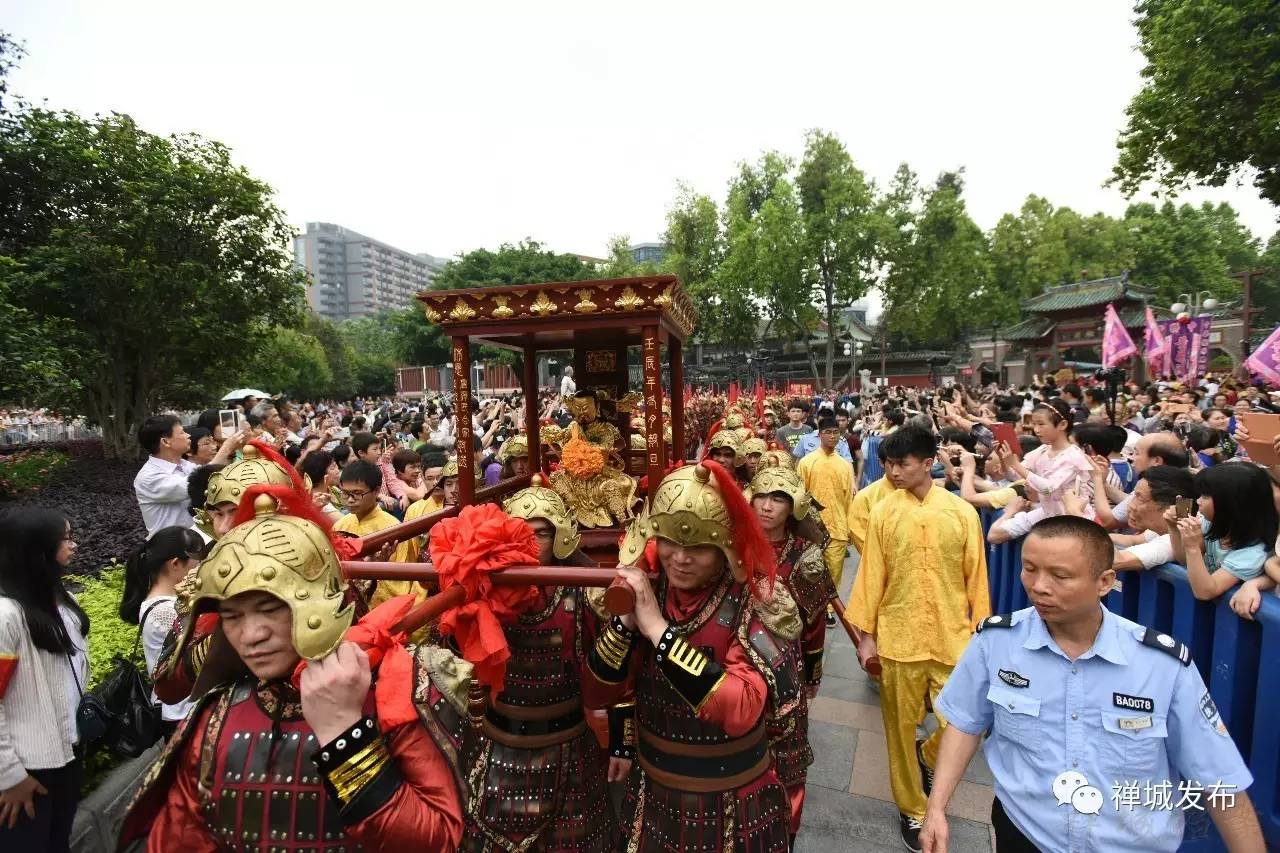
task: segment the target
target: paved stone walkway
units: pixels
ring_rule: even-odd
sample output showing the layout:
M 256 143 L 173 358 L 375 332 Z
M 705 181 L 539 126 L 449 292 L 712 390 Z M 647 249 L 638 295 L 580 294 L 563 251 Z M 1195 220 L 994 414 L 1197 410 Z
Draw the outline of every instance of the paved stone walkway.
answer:
M 857 663 L 853 645 L 840 626 L 828 631 L 823 680 L 819 695 L 811 707 L 810 739 L 817 760 L 809 771 L 803 823 L 795 845 L 797 853 L 858 853 L 865 851 L 904 850 L 899 834 L 898 813 L 890 792 L 885 736 L 878 696 Z M 980 750 L 950 802 L 950 850 L 956 853 L 988 853 L 994 849 L 989 820 L 992 798 L 991 777 Z M 854 556 L 846 563 L 841 592 L 842 599 L 847 601 L 858 559 Z

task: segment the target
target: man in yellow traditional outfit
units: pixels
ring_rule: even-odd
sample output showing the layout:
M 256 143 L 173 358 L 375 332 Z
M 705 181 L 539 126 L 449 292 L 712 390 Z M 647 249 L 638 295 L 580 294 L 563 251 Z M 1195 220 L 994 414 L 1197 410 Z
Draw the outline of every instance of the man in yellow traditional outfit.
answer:
M 865 552 L 867 532 L 871 513 L 881 500 L 893 491 L 895 487 L 886 474 L 874 482 L 858 491 L 853 500 L 848 522 L 850 542 L 860 555 Z M 877 443 L 876 450 L 881 466 L 884 464 L 883 447 L 882 443 Z
M 990 614 L 984 542 L 977 512 L 964 500 L 934 485 L 930 473 L 938 448 L 933 434 L 918 427 L 903 427 L 883 440 L 886 475 L 895 487 L 871 512 L 864 551 L 845 618 L 864 633 L 858 656 L 864 660 L 878 653 L 882 668 L 881 704 L 889 755 L 891 789 L 900 812 L 901 837 L 909 850 L 920 851 L 919 837 L 945 720 L 938 714 L 939 729 L 926 741 L 915 741 L 916 724 L 924 717 L 926 697 L 937 707 L 937 697 L 978 624 Z
M 853 466 L 836 453 L 836 446 L 842 436 L 833 416 L 824 415 L 819 422 L 820 441 L 818 446 L 800 461 L 797 470 L 808 491 L 822 508 L 821 516 L 830 538 L 823 554 L 824 561 L 831 576 L 835 589 L 839 589 L 849 543 L 849 516 L 855 492 Z M 829 612 L 827 617 L 828 627 L 836 625 L 834 615 Z

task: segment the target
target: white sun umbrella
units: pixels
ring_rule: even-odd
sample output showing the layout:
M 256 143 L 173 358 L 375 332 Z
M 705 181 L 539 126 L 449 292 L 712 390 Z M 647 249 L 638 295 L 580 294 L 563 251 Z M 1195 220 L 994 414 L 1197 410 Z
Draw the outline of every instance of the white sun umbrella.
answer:
M 239 401 L 250 396 L 261 399 L 269 398 L 270 394 L 251 388 L 244 388 L 231 391 L 221 398 L 223 402 L 232 401 Z

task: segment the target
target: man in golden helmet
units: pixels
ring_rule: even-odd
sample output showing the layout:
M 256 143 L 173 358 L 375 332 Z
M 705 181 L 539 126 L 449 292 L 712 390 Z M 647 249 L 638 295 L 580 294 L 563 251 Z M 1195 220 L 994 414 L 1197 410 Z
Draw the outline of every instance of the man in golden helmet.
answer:
M 524 475 L 529 473 L 529 456 L 528 437 L 524 434 L 517 434 L 509 438 L 502 446 L 497 455 L 497 462 L 499 466 L 496 479 L 489 483 L 490 473 L 486 470 L 486 485 L 493 485 L 500 480 Z
M 760 438 L 753 436 L 741 442 L 739 449 L 743 467 L 748 481 L 756 476 L 761 466 L 761 461 L 767 449 L 766 443 Z
M 460 849 L 477 853 L 500 850 L 567 851 L 617 851 L 619 837 L 605 782 L 610 760 L 589 728 L 582 708 L 581 689 L 584 649 L 599 632 L 598 620 L 579 587 L 541 587 L 531 607 L 502 629 L 511 655 L 504 687 L 489 703 L 481 727 L 475 761 L 465 772 L 472 781 L 472 796 Z M 533 531 L 541 564 L 594 565 L 579 550 L 580 536 L 559 495 L 535 473 L 531 486 L 515 493 L 503 503 L 506 514 L 524 520 Z
M 767 726 L 779 777 L 789 794 L 792 836 L 798 832 L 804 803 L 807 768 L 814 760 L 808 738 L 809 700 L 815 697 L 820 684 L 826 632 L 824 614 L 836 591 L 823 559 L 826 536 L 817 507 L 797 473 L 787 467 L 764 467 L 756 474 L 747 490 L 750 502 L 776 554 L 778 577 L 796 602 L 804 628 L 800 637 L 793 641 L 801 671 L 796 673 L 806 687 L 799 700 L 784 713 L 771 717 Z
M 267 485 L 283 487 L 305 492 L 308 486 L 297 472 L 266 441 L 254 440 L 242 449 L 241 458 L 215 471 L 208 477 L 203 508 L 195 513 L 196 527 L 212 541 L 220 540 L 231 530 L 242 499 L 251 487 Z M 153 676 L 155 694 L 166 703 L 177 703 L 188 697 L 212 649 L 216 646 L 215 659 L 223 657 L 225 642 L 217 633 L 217 619 L 212 617 L 200 622 L 186 642 L 179 646 L 178 623 L 174 625 L 162 648 Z M 196 575 L 194 570 L 177 584 L 175 609 L 181 619 L 188 611 Z
M 710 439 L 707 446 L 707 457 L 719 464 L 731 473 L 735 472 L 740 461 L 740 442 L 735 433 L 726 429 L 720 429 Z
M 213 541 L 219 539 L 229 530 L 242 496 L 251 486 L 263 484 L 291 486 L 297 474 L 290 475 L 286 461 L 264 442 L 256 441 L 243 448 L 239 459 L 214 472 L 209 476 L 203 506 L 195 512 L 196 527 Z
M 125 820 L 121 844 L 148 832 L 147 850 L 220 849 L 234 840 L 255 847 L 301 840 L 316 851 L 345 848 L 454 850 L 461 835 L 463 803 L 444 737 L 438 741 L 423 720 L 434 718 L 436 702 L 460 709 L 466 685 L 458 677 L 448 695 L 432 688 L 447 673 L 467 672 L 437 647 L 379 647 L 385 661 L 398 653 L 411 677 L 373 695 L 370 657 L 360 645 L 343 639 L 354 617 L 329 535 L 307 497 L 280 486 L 253 486 L 244 494 L 236 525 L 219 542 L 197 570 L 181 643 L 189 642 L 196 620 L 215 612 L 239 664 L 239 672 L 208 685 L 147 774 Z
M 777 777 L 766 731 L 769 716 L 798 701 L 801 688 L 795 639 L 802 629 L 796 606 L 783 584 L 773 584 L 777 557 L 732 475 L 717 463 L 706 460 L 668 473 L 654 492 L 649 510 L 634 521 L 620 552 L 619 576 L 635 595 L 634 613 L 611 620 L 588 655 L 584 694 L 589 707 L 602 708 L 635 693 L 637 760 L 631 772 L 623 824 L 630 834 L 628 849 L 645 853 L 670 850 L 671 839 L 680 839 L 684 849 L 728 849 L 783 853 L 789 849 L 789 809 L 786 792 Z

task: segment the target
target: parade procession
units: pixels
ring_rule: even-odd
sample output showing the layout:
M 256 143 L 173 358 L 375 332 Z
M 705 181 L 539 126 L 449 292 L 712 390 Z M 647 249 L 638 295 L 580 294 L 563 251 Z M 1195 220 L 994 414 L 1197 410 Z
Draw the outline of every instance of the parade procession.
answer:
M 1261 853 L 1280 849 L 1280 48 L 1278 0 L 1133 0 L 1129 3 L 678 3 L 301 3 L 43 2 L 17 4 L 0 27 L 0 853 Z

